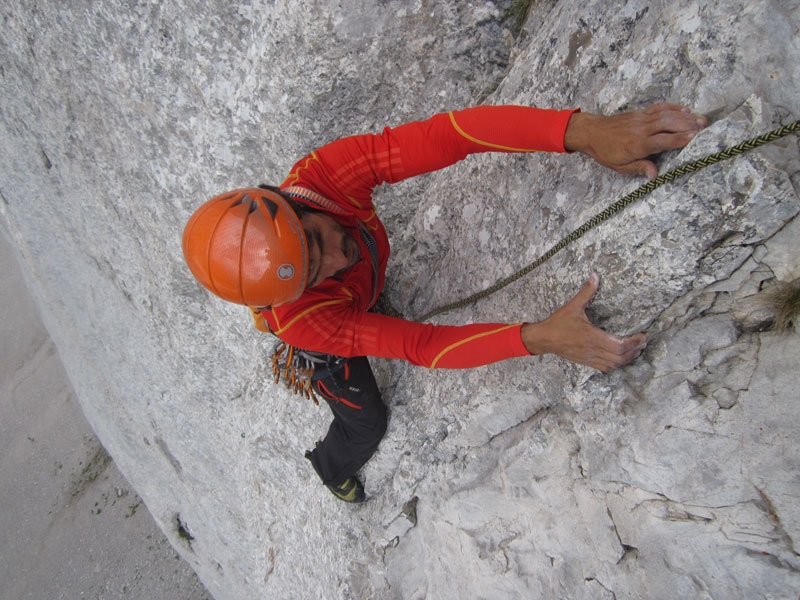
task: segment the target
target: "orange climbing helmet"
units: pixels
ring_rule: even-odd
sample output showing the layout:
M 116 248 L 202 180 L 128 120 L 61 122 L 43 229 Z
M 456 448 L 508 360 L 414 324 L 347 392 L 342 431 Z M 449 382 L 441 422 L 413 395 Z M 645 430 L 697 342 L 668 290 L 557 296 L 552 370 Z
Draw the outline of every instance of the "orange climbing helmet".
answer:
M 282 195 L 274 191 L 260 188 L 234 190 L 211 199 L 198 208 L 189 220 L 184 230 L 182 244 L 185 259 L 192 273 L 203 286 L 224 300 L 253 307 L 277 306 L 297 299 L 306 287 L 308 272 L 308 250 L 306 238 L 299 218 Z

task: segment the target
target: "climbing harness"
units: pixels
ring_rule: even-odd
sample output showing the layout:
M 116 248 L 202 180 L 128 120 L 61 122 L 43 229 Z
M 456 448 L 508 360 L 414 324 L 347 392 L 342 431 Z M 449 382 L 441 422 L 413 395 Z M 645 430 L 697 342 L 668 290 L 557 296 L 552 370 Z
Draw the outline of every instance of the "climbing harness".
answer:
M 800 130 L 800 120 L 794 122 L 715 153 L 679 166 L 639 187 L 594 216 L 562 239 L 541 256 L 528 265 L 484 290 L 457 301 L 439 307 L 419 317 L 417 321 L 423 322 L 455 309 L 464 307 L 491 295 L 528 274 L 551 258 L 561 250 L 635 201 L 645 196 L 664 184 L 695 172 L 712 165 L 734 157 Z M 396 313 L 395 308 L 390 309 Z
M 282 381 L 287 389 L 312 401 L 317 405 L 320 405 L 313 388 L 313 382 L 327 377 L 343 368 L 346 360 L 345 358 L 296 348 L 278 339 L 273 349 L 271 356 L 271 362 L 276 384 Z

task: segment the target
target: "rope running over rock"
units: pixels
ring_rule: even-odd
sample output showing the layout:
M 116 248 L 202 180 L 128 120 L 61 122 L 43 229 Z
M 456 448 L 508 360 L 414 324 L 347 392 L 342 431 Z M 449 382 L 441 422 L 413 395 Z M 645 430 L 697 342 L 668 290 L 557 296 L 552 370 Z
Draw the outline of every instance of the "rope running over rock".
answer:
M 570 233 L 533 262 L 508 277 L 501 280 L 484 290 L 457 301 L 439 307 L 419 317 L 417 321 L 424 322 L 434 317 L 458 308 L 464 307 L 491 295 L 528 274 L 551 258 L 561 250 L 635 201 L 645 196 L 663 185 L 712 165 L 734 157 L 800 130 L 800 120 L 753 138 L 721 151 L 679 166 L 648 182 L 607 207 Z M 400 316 L 389 304 L 388 311 Z M 388 300 L 384 295 L 383 299 L 388 305 Z

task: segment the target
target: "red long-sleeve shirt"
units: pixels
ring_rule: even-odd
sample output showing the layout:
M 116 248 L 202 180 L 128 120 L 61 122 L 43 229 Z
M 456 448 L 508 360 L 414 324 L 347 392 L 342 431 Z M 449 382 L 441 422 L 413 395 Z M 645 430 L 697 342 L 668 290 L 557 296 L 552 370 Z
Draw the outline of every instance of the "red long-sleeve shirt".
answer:
M 429 119 L 386 129 L 380 134 L 367 134 L 343 138 L 319 148 L 296 163 L 280 187 L 284 189 L 300 187 L 322 196 L 332 204 L 324 212 L 343 226 L 361 245 L 361 260 L 338 278 L 330 278 L 305 292 L 295 302 L 261 311 L 271 330 L 287 343 L 300 348 L 348 357 L 362 355 L 404 359 L 416 365 L 445 368 L 466 368 L 529 354 L 521 341 L 520 324 L 487 323 L 458 326 L 448 326 L 418 323 L 369 312 L 385 282 L 385 272 L 390 252 L 388 237 L 372 202 L 372 190 L 381 183 L 392 183 L 451 165 L 470 154 L 489 151 L 510 152 L 565 152 L 563 141 L 568 119 L 574 111 L 557 111 L 514 106 L 492 107 L 484 106 L 437 115 Z M 359 226 L 366 228 L 375 242 L 377 252 L 371 253 L 358 230 Z M 377 256 L 377 266 L 373 265 L 373 254 Z

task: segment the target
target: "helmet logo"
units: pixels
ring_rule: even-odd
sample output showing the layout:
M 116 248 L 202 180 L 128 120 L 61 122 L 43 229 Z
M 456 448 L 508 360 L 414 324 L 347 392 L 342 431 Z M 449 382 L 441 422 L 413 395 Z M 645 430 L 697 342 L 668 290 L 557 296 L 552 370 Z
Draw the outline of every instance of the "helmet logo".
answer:
M 278 268 L 277 272 L 277 276 L 283 281 L 287 281 L 293 278 L 295 273 L 295 269 L 292 265 L 288 263 L 284 263 Z

